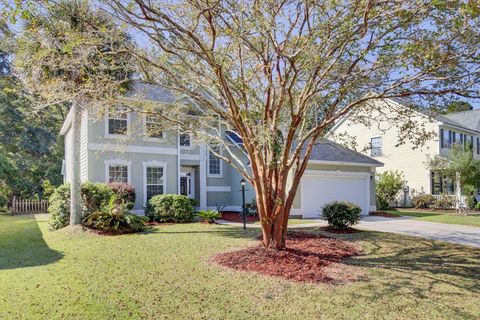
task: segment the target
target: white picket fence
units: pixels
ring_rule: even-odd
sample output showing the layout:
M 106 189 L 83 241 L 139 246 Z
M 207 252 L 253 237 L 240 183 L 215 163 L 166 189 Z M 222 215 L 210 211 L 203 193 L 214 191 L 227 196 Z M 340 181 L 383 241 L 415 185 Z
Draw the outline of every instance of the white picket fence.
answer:
M 43 213 L 48 213 L 48 207 L 49 205 L 48 200 L 23 199 L 14 197 L 12 201 L 11 210 L 12 215 L 26 214 Z
M 446 196 L 447 197 L 453 197 L 455 200 L 456 202 L 456 198 L 455 195 L 445 195 L 441 194 L 443 195 L 433 195 L 433 197 L 437 200 L 439 200 Z M 460 204 L 461 207 L 465 207 L 467 205 L 466 202 L 466 197 L 462 195 L 459 200 Z M 456 203 L 452 208 L 453 210 L 456 206 Z

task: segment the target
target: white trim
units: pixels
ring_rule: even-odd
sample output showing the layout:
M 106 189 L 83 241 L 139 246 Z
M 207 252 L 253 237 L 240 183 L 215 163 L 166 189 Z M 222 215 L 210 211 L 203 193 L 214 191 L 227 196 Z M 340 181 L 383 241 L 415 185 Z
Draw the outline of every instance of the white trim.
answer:
M 209 192 L 231 192 L 231 187 L 229 186 L 207 186 L 206 191 Z
M 145 207 L 147 203 L 147 181 L 146 172 L 147 167 L 162 167 L 163 169 L 163 194 L 167 194 L 167 189 L 166 191 L 167 183 L 166 185 L 167 175 L 167 164 L 168 163 L 160 161 L 153 160 L 149 161 L 146 161 L 142 162 L 143 170 L 143 182 L 142 180 L 143 188 L 143 206 Z
M 111 159 L 107 160 L 104 160 L 105 168 L 105 182 L 109 184 L 109 166 L 112 165 L 126 165 L 127 167 L 127 183 L 131 185 L 131 161 L 124 160 L 120 159 Z
M 319 170 L 305 170 L 304 175 L 312 175 L 333 176 L 354 176 L 365 177 L 369 177 L 371 176 L 371 172 L 361 172 L 343 171 L 339 171 Z
M 154 154 L 173 155 L 177 155 L 177 148 L 152 147 L 140 146 L 128 146 L 117 144 L 88 143 L 88 150 L 97 151 L 125 152 L 139 153 Z
M 181 165 L 181 150 L 179 144 L 179 135 L 177 131 L 177 160 L 177 194 L 180 194 L 181 189 L 180 186 Z
M 127 130 L 126 134 L 109 134 L 109 108 L 107 107 L 104 118 L 104 130 L 105 128 L 104 134 L 104 138 L 109 139 L 121 139 L 127 137 L 129 137 L 131 133 L 131 112 L 127 112 Z
M 349 166 L 368 167 L 381 167 L 385 165 L 382 163 L 377 164 L 369 163 L 367 163 L 349 162 L 337 161 L 317 160 L 309 160 L 308 163 L 311 164 L 317 164 L 336 165 Z
M 198 160 L 196 161 L 200 160 L 200 155 L 198 154 L 180 154 L 180 158 L 183 160 Z
M 219 161 L 220 169 L 220 173 L 218 174 L 211 174 L 210 171 L 210 161 L 209 163 L 210 155 L 211 152 L 209 148 L 207 151 L 207 177 L 210 178 L 223 178 L 223 160 L 217 157 L 217 158 Z M 212 154 L 215 156 L 213 153 Z
M 65 135 L 69 128 L 72 121 L 73 114 L 72 110 L 74 110 L 71 108 L 68 113 L 66 118 L 62 126 L 60 131 L 60 135 Z
M 178 184 L 180 189 L 180 179 L 180 178 L 185 177 L 190 182 L 187 182 L 187 195 L 186 196 L 192 199 L 195 199 L 196 194 L 195 193 L 195 169 L 191 168 L 187 169 L 182 169 L 179 175 L 179 180 Z M 189 185 L 188 184 L 190 184 L 190 188 L 191 192 L 192 193 L 188 194 L 188 189 Z M 178 194 L 180 194 L 180 190 L 179 190 Z
M 143 113 L 142 116 L 143 121 L 142 124 L 142 129 L 143 133 L 142 138 L 143 136 L 143 141 L 152 142 L 165 142 L 166 140 L 167 134 L 166 130 L 162 130 L 162 138 L 152 137 L 150 137 L 147 135 L 146 124 L 147 123 L 146 118 L 147 115 Z

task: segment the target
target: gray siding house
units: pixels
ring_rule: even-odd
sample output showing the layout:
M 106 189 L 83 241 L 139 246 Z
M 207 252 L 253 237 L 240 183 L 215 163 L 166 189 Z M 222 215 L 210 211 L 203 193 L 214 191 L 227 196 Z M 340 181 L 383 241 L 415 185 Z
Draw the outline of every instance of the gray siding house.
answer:
M 213 155 L 205 144 L 198 143 L 190 137 L 171 130 L 150 130 L 161 126 L 159 119 L 134 112 L 125 112 L 120 106 L 106 113 L 105 118 L 99 119 L 85 111 L 82 115 L 81 138 L 80 174 L 82 182 L 122 182 L 132 184 L 136 190 L 135 213 L 142 214 L 148 199 L 157 194 L 181 194 L 196 200 L 199 209 L 223 207 L 224 211 L 241 211 L 241 175 L 232 167 Z M 323 204 L 335 200 L 348 200 L 357 203 L 365 214 L 375 209 L 375 168 L 383 165 L 374 159 L 343 147 L 331 141 L 325 140 L 317 143 L 299 189 L 291 214 L 300 215 L 304 217 L 319 217 Z M 60 133 L 65 136 L 65 158 L 63 172 L 65 182 L 71 182 L 71 149 L 72 145 L 71 114 L 66 119 Z M 134 90 L 142 92 L 146 99 L 167 102 L 174 99 L 168 92 L 158 87 L 142 84 L 136 84 Z M 247 186 L 247 202 L 252 201 L 255 197 L 252 186 Z M 239 145 L 239 156 L 247 157 L 241 150 Z

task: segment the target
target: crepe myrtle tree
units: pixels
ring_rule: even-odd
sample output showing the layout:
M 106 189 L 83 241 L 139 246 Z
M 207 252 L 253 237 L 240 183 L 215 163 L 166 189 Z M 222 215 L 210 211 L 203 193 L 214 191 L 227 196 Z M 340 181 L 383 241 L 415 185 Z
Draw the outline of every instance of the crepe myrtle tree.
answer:
M 16 7 L 16 13 L 21 13 L 24 25 L 14 49 L 14 67 L 16 74 L 26 88 L 38 98 L 36 108 L 54 105 L 62 105 L 71 107 L 72 123 L 72 149 L 71 208 L 70 225 L 81 224 L 80 160 L 80 132 L 82 111 L 88 108 L 92 110 L 103 110 L 102 106 L 112 103 L 117 95 L 122 94 L 127 90 L 133 70 L 133 61 L 129 47 L 129 38 L 122 28 L 109 16 L 90 6 L 88 2 L 78 0 L 62 1 L 31 1 L 19 2 L 22 6 Z
M 262 229 L 264 246 L 280 250 L 284 248 L 289 215 L 301 179 L 316 141 L 324 137 L 329 128 L 350 113 L 359 121 L 368 121 L 373 111 L 382 112 L 384 106 L 374 102 L 384 98 L 409 98 L 421 107 L 433 104 L 444 98 L 460 97 L 474 99 L 479 97 L 479 4 L 475 1 L 366 0 L 316 1 L 229 1 L 221 0 L 179 1 L 111 0 L 107 9 L 112 15 L 131 26 L 139 43 L 134 53 L 140 64 L 144 79 L 167 88 L 179 98 L 175 102 L 152 105 L 151 111 L 177 125 L 179 129 L 209 143 L 209 148 L 217 156 L 237 169 L 254 187 Z M 419 146 L 432 134 L 416 123 L 413 116 L 419 107 L 410 105 L 396 109 L 395 120 L 401 128 L 400 143 L 410 140 Z M 248 159 L 241 157 L 223 133 L 224 129 L 235 131 L 243 140 L 242 148 Z

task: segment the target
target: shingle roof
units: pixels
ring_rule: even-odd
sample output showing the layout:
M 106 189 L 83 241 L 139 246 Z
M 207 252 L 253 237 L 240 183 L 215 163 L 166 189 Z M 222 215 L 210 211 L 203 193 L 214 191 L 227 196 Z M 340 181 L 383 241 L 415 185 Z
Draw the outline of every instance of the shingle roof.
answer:
M 131 97 L 141 98 L 147 100 L 154 101 L 158 101 L 166 103 L 171 103 L 176 100 L 175 96 L 167 89 L 159 85 L 145 83 L 136 81 L 132 84 L 131 93 L 128 95 Z
M 480 131 L 480 109 L 475 109 L 477 110 L 472 110 L 460 112 L 452 113 L 444 115 L 438 117 L 438 121 L 439 120 L 448 124 L 451 124 L 467 128 L 468 129 L 476 131 Z
M 342 146 L 332 141 L 324 139 L 315 143 L 310 156 L 310 160 L 315 160 L 337 162 L 351 163 L 366 164 L 374 166 L 382 166 L 384 164 L 372 158 L 360 153 Z

